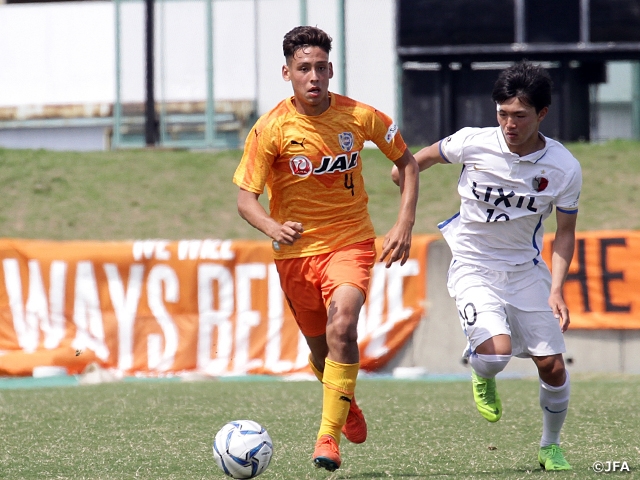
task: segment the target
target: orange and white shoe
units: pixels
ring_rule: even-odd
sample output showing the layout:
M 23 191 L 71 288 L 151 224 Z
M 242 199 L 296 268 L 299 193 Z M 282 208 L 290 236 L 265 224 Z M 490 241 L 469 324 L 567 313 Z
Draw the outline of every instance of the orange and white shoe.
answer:
M 335 439 L 330 435 L 323 435 L 316 441 L 315 450 L 313 456 L 313 461 L 316 467 L 325 469 L 332 472 L 338 469 L 341 464 L 341 460 L 338 446 Z
M 367 435 L 367 424 L 362 411 L 358 406 L 355 400 L 355 397 L 353 397 L 350 404 L 350 407 L 346 422 L 341 431 L 350 442 L 358 444 L 365 442 Z

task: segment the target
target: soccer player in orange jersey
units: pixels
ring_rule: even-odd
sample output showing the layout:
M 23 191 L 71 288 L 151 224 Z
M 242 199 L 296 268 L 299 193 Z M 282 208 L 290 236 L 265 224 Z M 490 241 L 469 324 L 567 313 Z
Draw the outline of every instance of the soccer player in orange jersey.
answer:
M 323 385 L 323 413 L 313 457 L 316 466 L 333 471 L 341 466 L 339 447 L 341 432 L 353 443 L 364 443 L 367 433 L 365 418 L 353 397 L 359 368 L 359 351 L 357 341 L 357 321 L 368 290 L 371 269 L 376 261 L 375 234 L 367 209 L 367 195 L 364 188 L 361 154 L 366 141 L 372 141 L 398 167 L 401 190 L 400 210 L 397 221 L 385 237 L 379 258 L 388 267 L 398 260 L 403 265 L 409 256 L 418 192 L 418 165 L 391 119 L 374 108 L 328 90 L 334 69 L 329 59 L 332 39 L 317 27 L 301 26 L 285 34 L 283 46 L 286 63 L 282 68 L 283 79 L 292 83 L 293 94 L 259 119 L 248 135 L 243 156 L 234 176 L 234 181 L 239 187 L 237 203 L 240 216 L 273 240 L 274 256 L 284 294 L 310 349 L 309 365 Z M 258 201 L 266 184 L 269 195 L 269 214 Z

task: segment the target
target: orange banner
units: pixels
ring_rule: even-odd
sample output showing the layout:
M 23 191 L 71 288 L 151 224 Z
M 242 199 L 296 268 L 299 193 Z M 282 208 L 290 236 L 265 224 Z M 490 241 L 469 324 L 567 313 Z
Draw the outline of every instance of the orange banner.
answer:
M 564 291 L 564 296 L 570 311 L 571 329 L 640 329 L 640 231 L 597 231 L 595 232 L 579 232 L 576 236 L 576 248 Z M 547 264 L 551 266 L 551 245 L 553 233 L 545 236 L 543 255 Z
M 308 349 L 284 301 L 272 256 L 270 242 L 256 241 L 207 240 L 110 242 L 64 242 L 0 239 L 0 375 L 30 375 L 36 366 L 64 366 L 69 373 L 79 373 L 92 362 L 130 374 L 137 372 L 156 374 L 194 370 L 217 376 L 251 373 L 282 374 L 306 370 Z M 395 265 L 387 270 L 382 263 L 375 265 L 367 301 L 362 311 L 358 328 L 362 369 L 373 370 L 382 367 L 405 343 L 424 313 L 428 243 L 440 236 L 414 236 L 410 260 L 403 266 Z

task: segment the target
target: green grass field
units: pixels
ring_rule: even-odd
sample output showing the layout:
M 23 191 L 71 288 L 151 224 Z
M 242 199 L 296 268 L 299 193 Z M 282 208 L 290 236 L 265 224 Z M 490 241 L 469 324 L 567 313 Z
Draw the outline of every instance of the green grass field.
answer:
M 319 383 L 246 380 L 183 382 L 165 380 L 127 381 L 113 384 L 0 390 L 0 477 L 11 479 L 226 479 L 214 463 L 211 448 L 214 433 L 228 420 L 249 418 L 265 425 L 274 441 L 275 454 L 269 469 L 258 478 L 266 480 L 337 479 L 464 479 L 599 478 L 591 469 L 595 461 L 626 461 L 631 472 L 616 473 L 614 478 L 633 478 L 640 474 L 640 378 L 631 376 L 581 377 L 576 374 L 572 381 L 572 402 L 562 438 L 567 458 L 574 468 L 571 472 L 542 472 L 536 458 L 541 426 L 537 379 L 497 379 L 506 413 L 497 424 L 489 424 L 475 410 L 469 380 L 436 381 L 365 378 L 359 380 L 357 393 L 369 425 L 369 439 L 359 446 L 342 441 L 343 467 L 333 473 L 313 467 L 311 457 L 321 409 L 321 388 Z
M 0 214 L 0 235 L 4 237 L 64 240 L 121 240 L 151 238 L 179 239 L 192 238 L 230 238 L 265 239 L 263 235 L 252 228 L 237 215 L 236 204 L 237 187 L 230 181 L 241 156 L 241 151 L 203 152 L 152 150 L 131 150 L 84 153 L 0 149 L 0 188 L 3 204 Z M 567 144 L 569 148 L 582 163 L 584 180 L 578 223 L 578 230 L 640 229 L 640 142 L 615 141 L 602 144 Z M 436 224 L 457 212 L 459 203 L 455 185 L 460 171 L 457 166 L 439 165 L 422 174 L 416 233 L 436 233 Z M 368 149 L 362 153 L 366 185 L 370 200 L 369 209 L 378 235 L 384 235 L 395 221 L 399 202 L 398 190 L 389 177 L 391 163 L 376 150 Z M 555 228 L 551 220 L 548 230 Z
M 245 381 L 213 381 L 186 383 L 171 381 L 129 381 L 106 385 L 0 389 L 0 479 L 202 479 L 225 478 L 212 460 L 211 445 L 215 432 L 228 421 L 245 417 L 266 425 L 276 445 L 272 464 L 260 479 L 410 479 L 433 478 L 461 479 L 598 478 L 591 468 L 594 462 L 625 461 L 632 471 L 610 474 L 618 478 L 640 478 L 640 377 L 628 376 L 575 377 L 572 381 L 572 403 L 562 439 L 574 471 L 554 474 L 542 472 L 535 458 L 541 429 L 537 379 L 498 379 L 506 414 L 498 424 L 488 424 L 474 409 L 469 381 L 407 381 L 365 378 L 358 382 L 358 397 L 369 421 L 370 437 L 364 445 L 343 444 L 343 467 L 333 474 L 313 468 L 310 459 L 320 418 L 321 388 L 315 382 Z M 139 150 L 90 153 L 0 150 L 0 185 L 4 207 L 0 213 L 0 236 L 62 240 L 116 240 L 150 238 L 265 238 L 237 216 L 235 202 L 237 189 L 230 181 L 242 152 L 202 152 Z M 598 145 L 576 144 L 567 145 L 582 163 L 584 180 L 578 224 L 579 230 L 640 229 L 640 142 L 616 141 Z M 459 168 L 438 166 L 422 175 L 416 233 L 436 233 L 436 224 L 457 211 L 459 201 L 455 189 Z M 374 150 L 363 152 L 370 211 L 378 234 L 382 235 L 394 224 L 399 196 L 389 177 L 390 163 Z

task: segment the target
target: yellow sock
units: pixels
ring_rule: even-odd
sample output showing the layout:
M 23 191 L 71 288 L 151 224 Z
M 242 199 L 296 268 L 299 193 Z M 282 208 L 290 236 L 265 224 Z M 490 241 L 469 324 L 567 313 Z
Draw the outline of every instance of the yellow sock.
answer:
M 341 430 L 346 421 L 349 410 L 351 400 L 354 394 L 356 381 L 359 368 L 359 363 L 353 364 L 342 364 L 327 359 L 325 362 L 325 368 L 323 376 L 323 409 L 321 426 L 318 434 L 318 438 L 323 435 L 328 434 L 332 436 L 339 445 L 341 434 Z
M 312 358 L 311 354 L 309 354 L 308 361 L 309 365 L 316 377 L 320 382 L 323 382 L 323 372 L 317 369 L 313 362 L 312 363 Z

